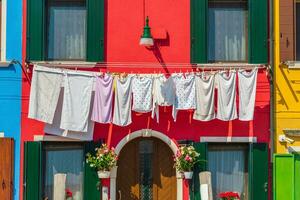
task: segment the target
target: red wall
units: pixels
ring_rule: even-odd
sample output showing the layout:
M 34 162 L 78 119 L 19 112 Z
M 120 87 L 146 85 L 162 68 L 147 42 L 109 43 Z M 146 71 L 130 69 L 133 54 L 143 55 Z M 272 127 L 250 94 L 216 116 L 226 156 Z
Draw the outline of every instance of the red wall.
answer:
M 143 1 L 139 0 L 106 0 L 106 43 L 105 57 L 108 62 L 129 62 L 182 63 L 189 63 L 190 59 L 190 8 L 189 1 L 165 0 L 153 0 L 149 1 L 145 0 L 145 15 L 150 17 L 150 26 L 154 34 L 154 38 L 160 38 L 155 48 L 150 50 L 139 45 L 139 41 L 142 31 L 144 20 Z M 171 116 L 170 108 L 160 108 L 160 124 L 150 118 L 150 114 L 143 114 L 133 113 L 133 123 L 127 127 L 119 127 L 112 125 L 95 124 L 94 139 L 106 138 L 111 135 L 111 144 L 114 146 L 127 134 L 140 129 L 150 128 L 161 132 L 176 140 L 187 139 L 198 141 L 203 136 L 252 136 L 257 137 L 258 142 L 269 142 L 269 133 L 270 125 L 269 121 L 270 105 L 270 96 L 269 83 L 266 74 L 264 70 L 260 70 L 258 77 L 256 105 L 255 112 L 255 116 L 253 122 L 242 122 L 237 120 L 230 122 L 225 122 L 218 120 L 214 120 L 210 122 L 200 122 L 192 119 L 192 111 L 179 111 L 176 124 L 173 120 Z M 23 100 L 22 103 L 22 141 L 32 141 L 34 135 L 39 135 L 43 134 L 43 124 L 39 122 L 27 118 L 28 111 L 29 93 L 30 88 L 28 83 L 24 79 L 22 89 Z M 167 71 L 162 67 L 149 69 L 144 67 L 138 68 L 133 68 L 127 67 L 125 63 L 123 68 L 116 68 L 108 67 L 109 71 L 144 73 Z M 25 39 L 26 27 L 26 20 L 24 20 L 23 51 L 24 59 L 26 54 L 26 43 Z M 166 66 L 168 71 L 173 72 L 180 70 Z M 26 16 L 26 0 L 24 0 L 24 16 Z M 186 71 L 188 68 L 181 71 Z

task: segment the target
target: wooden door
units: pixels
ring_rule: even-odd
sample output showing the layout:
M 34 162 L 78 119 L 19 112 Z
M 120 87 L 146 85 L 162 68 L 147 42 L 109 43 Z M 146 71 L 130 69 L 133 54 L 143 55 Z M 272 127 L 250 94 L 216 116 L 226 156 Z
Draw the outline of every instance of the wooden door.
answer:
M 173 167 L 174 162 L 173 159 L 173 154 L 170 148 L 163 142 L 158 139 L 152 138 L 140 138 L 132 141 L 123 148 L 119 156 L 117 175 L 117 200 L 176 200 L 176 173 Z
M 11 200 L 12 198 L 13 184 L 13 167 L 14 143 L 13 139 L 7 138 L 0 138 L 0 195 L 1 199 L 6 200 Z

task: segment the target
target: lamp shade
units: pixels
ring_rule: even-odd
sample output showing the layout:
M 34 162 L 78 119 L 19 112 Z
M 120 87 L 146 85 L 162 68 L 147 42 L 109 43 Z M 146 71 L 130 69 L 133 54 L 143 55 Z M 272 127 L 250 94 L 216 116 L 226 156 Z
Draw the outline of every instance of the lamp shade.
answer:
M 149 19 L 147 15 L 146 22 L 146 23 L 143 30 L 143 34 L 140 39 L 140 43 L 139 44 L 143 46 L 153 46 L 154 44 L 154 43 L 151 33 L 151 28 L 149 26 Z

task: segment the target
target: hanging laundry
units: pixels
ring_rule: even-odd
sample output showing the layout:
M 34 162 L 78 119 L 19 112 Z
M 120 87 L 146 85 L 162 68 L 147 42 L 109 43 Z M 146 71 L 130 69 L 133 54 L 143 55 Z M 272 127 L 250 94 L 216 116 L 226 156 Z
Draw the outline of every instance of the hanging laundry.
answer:
M 243 121 L 248 121 L 253 120 L 254 111 L 256 94 L 257 76 L 258 69 L 256 68 L 249 72 L 245 70 L 240 70 L 238 71 L 239 91 L 239 119 Z
M 127 77 L 116 77 L 116 86 L 115 93 L 114 106 L 113 119 L 113 123 L 119 126 L 125 126 L 129 125 L 132 121 L 131 113 L 132 89 L 132 76 L 130 75 L 125 76 Z
M 228 121 L 233 120 L 237 118 L 236 99 L 236 71 L 232 71 L 226 72 L 227 71 L 222 71 L 217 73 L 217 81 L 216 79 L 218 92 L 217 114 L 217 118 L 224 121 Z
M 152 96 L 153 82 L 153 78 L 144 76 L 135 76 L 132 81 L 133 104 L 132 109 L 137 112 L 143 112 L 141 113 L 150 112 L 152 109 Z
M 175 83 L 176 89 L 175 108 L 178 110 L 182 110 L 195 109 L 196 107 L 195 81 L 195 77 L 193 73 L 186 73 L 184 76 L 181 72 L 180 74 L 172 74 L 172 77 Z
M 203 121 L 209 121 L 215 119 L 214 97 L 215 95 L 215 75 L 211 73 L 208 73 L 204 72 L 200 74 L 197 74 L 195 77 L 196 98 L 196 109 L 193 116 L 193 119 Z
M 175 84 L 174 80 L 171 77 L 167 78 L 162 74 L 161 74 L 154 77 L 153 90 L 153 99 L 152 114 L 152 118 L 154 118 L 156 114 L 157 122 L 158 124 L 159 120 L 159 106 L 173 106 L 172 112 L 172 116 L 175 122 L 176 118 L 176 112 L 177 112 L 174 105 L 175 105 L 175 95 L 176 91 Z
M 52 124 L 45 124 L 44 131 L 45 133 L 58 136 L 63 137 L 80 140 L 83 141 L 89 141 L 93 140 L 94 126 L 94 122 L 90 120 L 88 120 L 87 129 L 87 132 L 77 132 L 68 130 L 64 130 L 60 128 L 63 103 L 64 89 L 62 89 L 60 93 L 55 113 L 54 117 L 53 122 Z M 90 114 L 88 119 L 90 119 L 92 111 L 92 103 L 89 109 L 90 113 Z M 92 98 L 93 100 L 93 95 Z
M 69 72 L 64 74 L 64 95 L 62 111 L 61 123 L 60 128 L 66 130 L 81 132 L 87 132 L 88 122 L 89 118 L 89 111 L 90 109 L 92 92 L 93 88 L 94 78 L 88 75 L 84 75 L 81 73 Z
M 58 69 L 54 69 L 38 66 L 34 66 L 31 86 L 30 95 L 29 107 L 28 118 L 35 119 L 47 123 L 51 124 L 52 123 L 60 92 L 63 79 L 61 72 L 62 71 Z
M 113 77 L 107 74 L 104 74 L 103 77 L 96 76 L 95 81 L 95 93 L 93 109 L 92 114 L 92 120 L 99 123 L 110 123 L 112 120 L 112 107 L 113 87 Z

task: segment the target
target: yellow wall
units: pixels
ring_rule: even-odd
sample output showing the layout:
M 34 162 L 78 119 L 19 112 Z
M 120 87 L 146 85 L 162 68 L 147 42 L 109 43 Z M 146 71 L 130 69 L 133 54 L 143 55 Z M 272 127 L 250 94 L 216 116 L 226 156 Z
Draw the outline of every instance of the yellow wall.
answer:
M 278 140 L 279 135 L 284 134 L 283 129 L 300 129 L 300 69 L 291 69 L 287 66 L 283 64 L 280 64 L 280 45 L 279 12 L 279 1 L 274 0 L 274 43 L 274 55 L 274 87 L 275 95 L 274 93 L 275 113 L 274 115 L 275 119 L 275 131 L 274 135 L 275 149 L 275 153 L 287 153 L 287 146 L 300 146 L 300 136 L 296 137 L 287 136 L 295 140 L 294 144 L 285 143 L 280 143 Z

